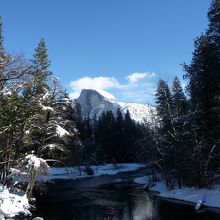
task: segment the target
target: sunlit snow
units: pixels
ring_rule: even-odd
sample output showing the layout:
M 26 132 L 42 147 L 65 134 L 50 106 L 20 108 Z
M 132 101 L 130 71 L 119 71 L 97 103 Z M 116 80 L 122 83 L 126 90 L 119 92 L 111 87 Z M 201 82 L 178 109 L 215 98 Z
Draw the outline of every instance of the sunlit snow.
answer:
M 164 182 L 156 182 L 155 186 L 151 188 L 154 192 L 155 191 L 159 192 L 159 196 L 166 198 L 172 199 L 183 200 L 181 201 L 191 202 L 195 204 L 195 208 L 198 204 L 202 202 L 205 206 L 215 207 L 220 208 L 220 185 L 216 185 L 211 189 L 207 189 L 203 188 L 201 189 L 184 187 L 179 189 L 180 188 L 176 188 L 172 190 L 168 190 Z M 142 177 L 136 178 L 134 181 L 137 183 L 145 185 L 148 183 L 149 176 L 144 176 Z
M 65 168 L 65 167 L 50 168 L 48 171 L 47 175 L 42 175 L 38 177 L 38 180 L 47 181 L 47 180 L 56 179 L 61 179 L 80 178 L 84 178 L 92 175 L 87 175 L 87 167 L 85 166 L 72 166 L 74 167 L 69 167 Z M 116 174 L 120 172 L 133 171 L 146 166 L 144 164 L 132 163 L 125 163 L 123 164 L 108 164 L 104 165 L 90 166 L 94 173 L 92 176 L 110 175 L 112 175 Z
M 31 154 L 29 156 L 28 154 L 25 158 L 25 161 L 27 161 L 27 168 L 30 168 L 34 167 L 35 169 L 39 169 L 42 164 L 43 164 L 49 168 L 49 166 L 48 166 L 46 161 L 44 159 L 36 157 L 35 155 Z
M 20 195 L 14 194 L 9 192 L 8 188 L 7 188 L 2 185 L 0 185 L 0 219 L 2 220 L 6 219 L 11 218 L 20 214 L 22 214 L 26 216 L 31 214 L 29 210 L 30 208 L 26 194 L 22 195 Z
M 56 132 L 60 138 L 61 137 L 62 137 L 70 135 L 70 133 L 66 130 L 60 126 L 58 124 L 56 128 Z

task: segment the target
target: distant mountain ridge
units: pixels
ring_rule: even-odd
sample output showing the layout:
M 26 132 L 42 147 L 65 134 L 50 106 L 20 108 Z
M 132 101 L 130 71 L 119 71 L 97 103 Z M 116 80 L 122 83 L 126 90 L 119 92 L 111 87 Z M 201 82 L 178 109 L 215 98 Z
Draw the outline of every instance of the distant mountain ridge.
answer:
M 102 113 L 102 112 L 111 111 L 116 114 L 118 108 L 120 108 L 123 114 L 125 114 L 128 110 L 130 113 L 131 118 L 137 122 L 142 122 L 146 121 L 150 123 L 152 123 L 154 120 L 156 112 L 156 108 L 150 105 L 146 104 L 131 103 L 121 102 L 116 99 L 113 95 L 105 91 L 98 89 L 83 89 L 78 99 L 75 99 L 76 102 L 80 104 L 81 108 L 82 115 L 85 116 L 90 115 L 88 116 L 93 117 L 95 114 L 98 118 Z

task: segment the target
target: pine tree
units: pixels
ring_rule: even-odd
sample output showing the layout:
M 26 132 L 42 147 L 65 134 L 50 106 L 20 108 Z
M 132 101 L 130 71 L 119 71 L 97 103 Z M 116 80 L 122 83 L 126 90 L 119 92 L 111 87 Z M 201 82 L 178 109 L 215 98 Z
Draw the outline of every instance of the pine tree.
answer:
M 213 120 L 217 120 L 216 121 L 215 125 L 218 131 L 214 135 L 216 140 L 218 137 L 216 136 L 220 135 L 220 125 L 219 127 L 220 119 L 220 101 L 219 97 L 220 93 L 220 73 L 219 75 L 220 67 L 220 1 L 218 0 L 213 0 L 211 4 L 211 6 L 208 13 L 209 23 L 209 27 L 207 31 L 207 36 L 209 37 L 210 41 L 212 44 L 212 56 L 214 56 L 214 59 L 212 63 L 212 67 L 213 67 L 211 75 L 210 73 L 210 78 L 212 81 L 212 92 L 211 90 L 213 97 L 212 96 L 213 103 L 211 109 L 211 111 L 213 115 Z
M 117 132 L 120 132 L 117 134 L 120 134 L 123 128 L 123 116 L 120 108 L 118 108 L 116 114 L 116 124 Z
M 171 93 L 167 83 L 163 80 L 160 79 L 157 85 L 156 97 L 157 111 L 159 118 L 160 118 L 162 127 L 164 131 L 170 133 L 170 135 L 173 135 L 175 131 L 173 125 L 173 102 Z
M 118 108 L 116 113 L 115 126 L 115 147 L 116 161 L 119 162 L 124 162 L 123 159 L 126 160 L 126 150 L 124 134 L 124 119 L 121 111 L 120 108 Z
M 129 162 L 134 162 L 136 159 L 135 145 L 136 137 L 136 130 L 134 121 L 131 119 L 130 112 L 127 110 L 124 117 L 124 123 L 123 134 L 124 144 L 123 149 L 126 154 L 124 154 L 125 160 Z
M 158 116 L 161 122 L 158 129 L 155 130 L 153 134 L 155 136 L 154 141 L 154 149 L 152 149 L 153 153 L 153 161 L 154 167 L 160 168 L 160 172 L 162 172 L 163 176 L 166 181 L 167 186 L 172 187 L 174 183 L 177 183 L 181 188 L 183 183 L 189 184 L 189 177 L 191 178 L 192 171 L 188 168 L 191 164 L 192 156 L 192 143 L 190 143 L 189 130 L 190 127 L 188 122 L 188 102 L 184 93 L 179 79 L 175 77 L 173 82 L 172 89 L 172 94 L 166 81 L 160 80 L 157 85 L 156 99 Z
M 212 0 L 212 2 L 208 13 L 209 25 L 207 32 L 209 36 L 213 37 L 213 41 L 217 42 L 219 47 L 220 39 L 219 40 L 220 35 L 220 1 L 218 0 Z
M 182 88 L 181 84 L 178 78 L 179 77 L 175 77 L 173 83 L 172 90 L 172 94 L 173 106 L 175 114 L 174 117 L 179 117 L 185 115 L 187 111 L 187 100 Z
M 173 125 L 175 129 L 175 134 L 173 137 L 173 146 L 174 152 L 173 150 L 174 156 L 173 155 L 174 166 L 175 176 L 177 180 L 180 189 L 184 181 L 184 178 L 189 175 L 188 174 L 187 172 L 189 172 L 186 168 L 189 163 L 190 165 L 190 159 L 192 158 L 188 156 L 192 153 L 189 147 L 188 148 L 189 144 L 187 138 L 188 138 L 187 133 L 188 135 L 188 126 L 187 129 L 185 125 L 186 125 L 188 110 L 188 103 L 180 82 L 178 78 L 179 77 L 175 77 L 173 82 L 172 89 L 173 111 Z
M 45 92 L 42 90 L 44 86 L 45 88 L 48 89 L 48 82 L 49 78 L 52 74 L 48 69 L 50 65 L 50 62 L 48 58 L 46 43 L 45 43 L 44 39 L 41 39 L 36 49 L 35 50 L 34 58 L 32 61 L 32 74 L 34 78 L 34 91 L 38 93 L 40 93 Z
M 198 133 L 201 137 L 208 138 L 214 130 L 213 128 L 218 124 L 214 123 L 218 121 L 217 112 L 213 111 L 219 105 L 217 97 L 218 97 L 220 89 L 219 88 L 220 79 L 219 72 L 219 67 L 220 67 L 218 58 L 216 45 L 212 43 L 207 35 L 203 35 L 195 40 L 195 50 L 193 54 L 192 62 L 189 66 L 185 65 L 186 76 L 189 80 L 188 88 L 190 95 L 192 107 L 194 112 L 197 119 L 198 129 L 199 129 Z
M 22 141 L 22 129 L 25 123 L 25 114 L 24 107 L 22 101 L 17 92 L 13 91 L 9 94 L 4 96 L 0 99 L 1 109 L 0 124 L 1 122 L 0 131 L 0 148 L 2 152 L 1 157 L 2 155 L 2 161 L 6 162 L 5 167 L 6 169 L 10 169 L 13 162 L 16 158 L 20 158 L 22 153 L 21 149 L 24 143 Z
M 34 58 L 33 63 L 36 70 L 46 74 L 51 75 L 50 71 L 49 73 L 48 71 L 49 65 L 50 67 L 50 62 L 48 58 L 47 49 L 46 44 L 44 39 L 41 39 L 38 45 L 38 46 L 35 50 Z
M 176 167 L 176 149 L 175 142 L 177 135 L 176 127 L 175 126 L 174 109 L 174 105 L 171 92 L 168 85 L 165 81 L 160 79 L 157 85 L 156 96 L 157 111 L 159 119 L 160 119 L 160 126 L 158 131 L 159 133 L 158 137 L 158 141 L 156 141 L 156 146 L 155 146 L 158 152 L 158 161 L 160 161 L 160 165 L 163 176 L 166 181 L 166 185 L 170 187 L 174 184 L 173 183 L 175 177 Z
M 63 146 L 64 150 L 61 152 L 58 151 L 59 155 L 59 159 L 66 162 L 64 163 L 68 165 L 76 164 L 79 162 L 81 154 L 82 149 L 82 145 L 80 140 L 79 137 L 79 133 L 76 126 L 77 120 L 77 116 L 76 107 L 72 100 L 70 99 L 68 94 L 64 91 L 61 90 L 61 93 L 59 98 L 52 105 L 55 110 L 51 116 L 50 116 L 53 120 L 55 123 L 56 130 L 57 130 L 57 126 L 59 126 L 64 129 L 67 133 L 67 135 L 51 140 L 52 145 L 53 143 L 60 142 Z
M 107 112 L 102 114 L 100 118 L 101 122 L 102 129 L 101 132 L 101 137 L 99 140 L 99 144 L 100 142 L 103 147 L 103 149 L 105 154 L 105 158 L 106 162 L 114 163 L 116 161 L 115 140 L 115 119 L 114 115 L 112 111 L 107 111 Z
M 31 76 L 31 80 L 27 85 L 23 93 L 23 98 L 26 111 L 26 122 L 24 139 L 26 140 L 26 151 L 34 151 L 35 155 L 42 157 L 52 158 L 61 160 L 72 161 L 73 156 L 80 144 L 78 137 L 78 133 L 76 128 L 77 118 L 75 110 L 75 107 L 68 97 L 66 93 L 63 89 L 58 78 L 56 77 L 52 77 L 52 73 L 48 70 L 50 63 L 48 60 L 47 51 L 44 40 L 41 40 L 37 48 L 35 49 L 34 60 L 32 60 Z
M 220 92 L 220 18 L 220 4 L 219 0 L 213 0 L 208 14 L 209 22 L 209 27 L 207 31 L 195 40 L 194 49 L 192 60 L 190 65 L 184 65 L 186 73 L 186 77 L 188 80 L 188 90 L 190 95 L 191 113 L 191 123 L 193 126 L 192 134 L 195 135 L 191 138 L 195 140 L 195 144 L 194 157 L 196 162 L 194 166 L 194 171 L 197 181 L 195 180 L 196 183 L 199 187 L 210 184 L 210 181 L 214 172 L 220 165 L 219 151 L 220 121 L 220 102 L 219 98 Z
M 1 159 L 5 164 L 5 168 L 10 168 L 13 160 L 21 156 L 22 152 L 20 150 L 23 145 L 22 138 L 22 130 L 25 123 L 25 112 L 22 100 L 20 94 L 24 86 L 27 82 L 28 71 L 29 67 L 23 58 L 23 57 L 15 55 L 11 55 L 5 51 L 3 43 L 4 43 L 1 16 L 0 19 L 0 138 Z
M 78 141 L 78 136 L 77 131 L 75 127 L 76 121 L 73 114 L 70 118 L 70 113 L 73 113 L 74 107 L 69 98 L 67 98 L 65 93 L 60 86 L 58 81 L 56 79 L 53 81 L 54 85 L 50 87 L 50 91 L 46 90 L 43 94 L 32 97 L 26 104 L 33 106 L 32 109 L 30 106 L 29 112 L 31 109 L 31 114 L 27 113 L 27 123 L 26 125 L 27 135 L 24 137 L 29 140 L 29 144 L 30 150 L 35 152 L 35 155 L 42 157 L 52 158 L 62 160 L 67 160 L 67 153 L 71 149 L 67 149 L 67 144 L 69 148 L 70 142 L 74 147 Z M 72 148 L 72 153 L 74 150 Z M 68 155 L 71 157 L 71 154 Z
M 4 53 L 4 49 L 3 40 L 4 42 L 3 35 L 2 20 L 2 19 L 0 16 L 0 59 Z

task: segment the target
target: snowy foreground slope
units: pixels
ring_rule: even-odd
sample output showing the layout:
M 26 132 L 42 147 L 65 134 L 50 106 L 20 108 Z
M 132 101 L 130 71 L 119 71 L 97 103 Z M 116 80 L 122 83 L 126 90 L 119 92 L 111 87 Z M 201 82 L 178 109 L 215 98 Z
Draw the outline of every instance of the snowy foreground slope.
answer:
M 181 189 L 177 188 L 169 191 L 163 182 L 157 182 L 151 189 L 151 190 L 159 192 L 159 196 L 165 198 L 174 199 L 183 201 L 187 202 L 191 202 L 196 204 L 198 205 L 201 201 L 204 206 L 206 206 L 220 208 L 220 185 L 215 185 L 212 189 L 208 189 L 202 188 L 202 189 L 182 187 Z M 148 183 L 149 176 L 145 176 L 144 177 L 140 177 L 133 180 L 137 183 L 142 184 L 144 185 Z
M 74 100 L 80 104 L 83 116 L 87 116 L 88 114 L 91 118 L 94 114 L 98 117 L 100 116 L 102 112 L 111 111 L 116 114 L 118 108 L 120 108 L 123 114 L 125 114 L 128 110 L 130 113 L 132 119 L 138 122 L 142 122 L 145 120 L 151 124 L 154 120 L 156 114 L 156 110 L 153 106 L 145 104 L 131 103 L 121 102 L 116 99 L 113 95 L 105 91 L 98 89 L 83 89 L 78 99 Z

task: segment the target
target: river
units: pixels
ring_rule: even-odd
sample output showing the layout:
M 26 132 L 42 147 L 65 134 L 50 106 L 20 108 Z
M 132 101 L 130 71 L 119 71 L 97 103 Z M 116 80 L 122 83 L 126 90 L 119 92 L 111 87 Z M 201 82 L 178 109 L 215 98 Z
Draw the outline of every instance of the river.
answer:
M 119 175 L 90 178 L 82 180 L 62 181 L 63 180 L 55 181 L 50 187 L 48 191 L 41 196 L 38 193 L 38 200 L 36 212 L 33 214 L 36 216 L 40 216 L 44 218 L 44 220 L 215 220 L 220 219 L 220 215 L 217 209 L 207 209 L 200 213 L 196 213 L 194 207 L 189 204 L 178 203 L 154 198 L 144 191 L 142 187 L 132 181 L 133 177 L 136 176 L 135 172 L 127 172 L 129 173 Z M 128 182 L 122 184 L 118 183 L 114 183 L 113 179 L 119 177 L 127 178 Z

